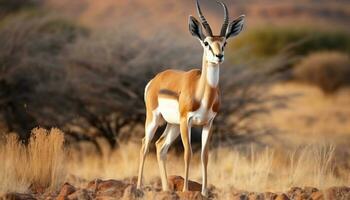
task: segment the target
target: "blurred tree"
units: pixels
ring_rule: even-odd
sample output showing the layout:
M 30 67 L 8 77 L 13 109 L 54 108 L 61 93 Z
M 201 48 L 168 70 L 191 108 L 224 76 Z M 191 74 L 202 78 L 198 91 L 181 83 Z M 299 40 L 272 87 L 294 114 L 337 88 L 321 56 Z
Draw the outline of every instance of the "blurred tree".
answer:
M 0 95 L 0 115 L 5 119 L 9 131 L 17 132 L 23 141 L 29 138 L 30 129 L 36 126 L 53 127 L 58 127 L 64 130 L 67 135 L 68 141 L 88 141 L 93 143 L 99 151 L 100 147 L 96 139 L 101 136 L 107 140 L 111 148 L 116 148 L 121 140 L 143 137 L 144 109 L 143 96 L 145 84 L 158 72 L 166 68 L 189 69 L 181 66 L 189 66 L 189 68 L 200 68 L 202 54 L 198 43 L 189 36 L 180 36 L 176 33 L 163 31 L 159 32 L 151 38 L 143 38 L 135 33 L 134 29 L 125 28 L 121 30 L 99 30 L 89 31 L 70 22 L 54 16 L 48 16 L 42 13 L 34 14 L 21 13 L 4 20 L 0 27 Z M 276 63 L 258 71 L 250 67 L 248 63 L 231 67 L 228 61 L 222 70 L 221 90 L 223 99 L 222 109 L 215 123 L 216 141 L 232 141 L 238 138 L 249 141 L 257 134 L 266 134 L 269 130 L 263 130 L 251 125 L 255 115 L 267 112 L 264 103 L 276 98 L 269 98 L 263 89 L 271 77 L 267 74 L 282 63 Z M 200 144 L 200 132 L 196 128 L 192 138 L 193 142 Z
M 4 21 L 0 29 L 0 64 L 0 110 L 3 115 L 9 130 L 19 133 L 22 140 L 26 140 L 31 129 L 38 125 L 40 119 L 36 111 L 41 108 L 45 111 L 45 105 L 51 105 L 47 102 L 42 102 L 50 99 L 45 97 L 53 93 L 53 89 L 63 88 L 61 82 L 64 70 L 61 68 L 59 53 L 63 50 L 65 45 L 73 40 L 79 32 L 79 28 L 74 27 L 74 25 L 60 19 L 44 16 L 33 16 L 22 13 Z
M 38 6 L 41 2 L 41 0 L 0 0 L 0 17 L 2 17 L 8 14 L 21 10 L 25 8 L 32 8 Z

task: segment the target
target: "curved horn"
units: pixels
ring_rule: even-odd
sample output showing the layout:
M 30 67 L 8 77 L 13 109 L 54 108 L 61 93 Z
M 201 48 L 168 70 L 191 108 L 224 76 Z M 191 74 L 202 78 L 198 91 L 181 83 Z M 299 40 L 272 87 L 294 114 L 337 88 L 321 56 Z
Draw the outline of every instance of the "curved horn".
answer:
M 210 27 L 210 26 L 202 13 L 199 5 L 199 0 L 196 1 L 197 10 L 198 14 L 204 28 L 205 28 L 206 32 L 209 36 L 214 36 L 212 35 L 212 31 Z
M 226 35 L 227 28 L 229 23 L 229 15 L 227 7 L 225 3 L 217 1 L 218 4 L 221 4 L 224 9 L 224 23 L 223 23 L 221 31 L 220 36 L 222 36 L 222 37 Z

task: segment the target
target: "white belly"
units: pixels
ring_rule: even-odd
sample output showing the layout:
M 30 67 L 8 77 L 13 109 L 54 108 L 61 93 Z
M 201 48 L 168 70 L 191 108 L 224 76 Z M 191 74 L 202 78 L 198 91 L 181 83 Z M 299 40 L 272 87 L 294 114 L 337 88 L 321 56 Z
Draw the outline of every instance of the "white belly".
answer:
M 165 98 L 158 98 L 158 110 L 166 121 L 169 123 L 175 124 L 179 124 L 180 122 L 179 104 L 177 100 Z M 211 110 L 207 110 L 205 105 L 207 104 L 203 103 L 202 103 L 199 109 L 195 111 L 188 113 L 187 117 L 192 119 L 192 124 L 197 125 L 201 125 L 206 123 L 214 118 L 216 113 L 215 113 Z
M 178 101 L 173 99 L 163 98 L 158 98 L 158 110 L 166 121 L 169 123 L 174 124 L 178 124 L 180 123 L 180 119 L 179 106 Z

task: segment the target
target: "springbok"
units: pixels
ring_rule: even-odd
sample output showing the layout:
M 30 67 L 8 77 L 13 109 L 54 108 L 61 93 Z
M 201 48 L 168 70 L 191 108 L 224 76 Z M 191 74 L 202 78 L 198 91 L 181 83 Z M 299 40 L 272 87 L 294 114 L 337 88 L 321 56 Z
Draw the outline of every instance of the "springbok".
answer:
M 162 185 L 162 189 L 165 191 L 169 190 L 166 169 L 166 155 L 169 148 L 172 143 L 180 133 L 184 149 L 184 159 L 185 167 L 183 191 L 188 191 L 188 177 L 190 160 L 192 155 L 191 142 L 191 127 L 194 125 L 203 127 L 202 132 L 202 146 L 201 153 L 202 175 L 202 195 L 207 196 L 207 182 L 208 142 L 211 136 L 211 129 L 213 120 L 218 112 L 220 103 L 219 85 L 219 66 L 224 60 L 224 48 L 228 39 L 239 34 L 243 28 L 244 18 L 244 14 L 229 23 L 229 15 L 227 7 L 224 3 L 218 2 L 224 9 L 224 21 L 220 35 L 213 35 L 211 28 L 206 19 L 202 13 L 198 0 L 196 2 L 197 11 L 202 24 L 192 16 L 189 16 L 189 30 L 191 34 L 199 40 L 204 50 L 202 62 L 202 70 L 194 69 L 189 71 L 169 70 L 164 71 L 158 74 L 146 85 L 144 96 L 146 108 L 145 136 L 142 141 L 142 147 L 140 153 L 140 158 L 137 188 L 141 188 L 144 164 L 145 158 L 149 148 L 150 143 L 155 134 L 156 129 L 165 122 L 167 123 L 166 129 L 159 139 L 156 143 L 157 155 Z M 201 25 L 203 26 L 206 34 L 203 33 Z

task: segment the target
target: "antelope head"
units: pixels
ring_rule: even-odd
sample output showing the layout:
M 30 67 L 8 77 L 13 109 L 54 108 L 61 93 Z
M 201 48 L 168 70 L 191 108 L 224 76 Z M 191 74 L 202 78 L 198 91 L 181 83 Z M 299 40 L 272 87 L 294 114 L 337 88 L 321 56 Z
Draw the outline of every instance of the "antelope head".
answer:
M 197 12 L 199 16 L 200 22 L 192 16 L 189 17 L 189 30 L 191 34 L 199 40 L 204 50 L 204 56 L 207 62 L 214 64 L 221 64 L 224 60 L 224 50 L 228 39 L 239 34 L 243 28 L 244 20 L 244 15 L 240 16 L 231 22 L 229 22 L 229 15 L 227 7 L 223 2 L 216 2 L 223 7 L 224 11 L 224 21 L 221 30 L 220 35 L 213 35 L 211 28 L 209 24 L 203 14 L 200 7 L 198 0 L 196 2 Z M 202 30 L 202 26 L 204 27 L 205 33 Z

